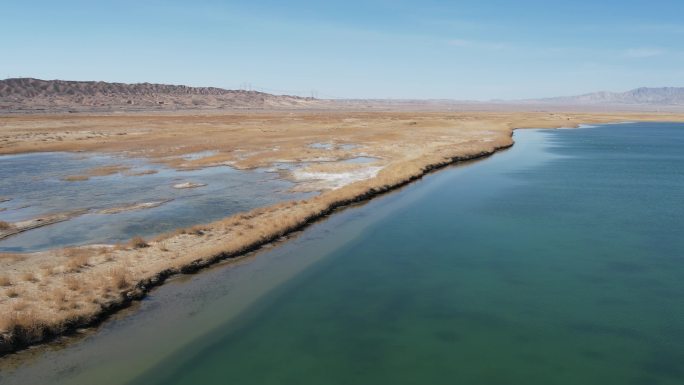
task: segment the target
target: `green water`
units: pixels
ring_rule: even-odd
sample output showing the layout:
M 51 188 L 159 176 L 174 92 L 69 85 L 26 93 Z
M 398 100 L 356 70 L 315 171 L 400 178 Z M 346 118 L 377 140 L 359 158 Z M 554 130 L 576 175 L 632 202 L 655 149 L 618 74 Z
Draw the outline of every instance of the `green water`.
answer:
M 538 141 L 537 145 L 521 146 L 510 154 L 464 168 L 445 171 L 417 198 L 371 226 L 350 244 L 336 251 L 257 303 L 237 321 L 218 328 L 139 377 L 135 384 L 545 384 L 683 384 L 684 376 L 684 125 L 644 123 L 581 129 L 518 133 L 518 141 Z
M 13 372 L 0 368 L 0 383 L 105 384 L 313 384 L 494 384 L 501 385 L 684 384 L 684 125 L 638 123 L 569 130 L 517 130 L 515 147 L 482 161 L 441 171 L 396 193 L 337 214 L 305 231 L 299 238 L 236 265 L 222 266 L 156 290 L 133 314 L 104 324 L 98 333 L 64 348 L 35 355 Z

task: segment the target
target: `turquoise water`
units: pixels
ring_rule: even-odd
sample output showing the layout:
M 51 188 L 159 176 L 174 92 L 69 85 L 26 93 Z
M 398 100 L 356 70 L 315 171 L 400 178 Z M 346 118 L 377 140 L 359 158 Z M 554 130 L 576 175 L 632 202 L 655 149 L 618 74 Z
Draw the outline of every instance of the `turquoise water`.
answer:
M 684 380 L 684 134 L 684 125 L 640 123 L 567 130 L 517 130 L 516 147 L 486 160 L 441 171 L 397 193 L 344 212 L 308 230 L 298 241 L 278 247 L 237 268 L 227 267 L 197 275 L 190 282 L 173 284 L 153 294 L 132 321 L 119 320 L 105 326 L 103 334 L 32 362 L 5 379 L 12 384 L 41 374 L 68 383 L 117 383 L 116 362 L 137 362 L 120 371 L 118 383 L 141 384 L 562 384 L 683 384 Z M 262 288 L 264 279 L 306 256 L 311 259 L 267 289 Z M 247 298 L 258 292 L 236 315 L 227 298 Z M 171 330 L 155 331 L 153 319 L 166 319 L 177 325 Z M 114 354 L 109 342 L 115 339 L 130 349 Z M 177 340 L 177 346 L 158 347 L 153 341 Z M 195 308 L 186 314 L 186 302 Z M 95 351 L 97 362 L 88 361 Z

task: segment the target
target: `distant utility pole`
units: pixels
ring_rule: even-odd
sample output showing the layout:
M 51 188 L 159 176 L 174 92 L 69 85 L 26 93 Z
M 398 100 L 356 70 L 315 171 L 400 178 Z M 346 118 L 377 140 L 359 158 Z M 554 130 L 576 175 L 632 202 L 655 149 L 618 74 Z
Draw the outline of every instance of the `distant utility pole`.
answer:
M 311 90 L 311 98 L 316 99 L 314 98 L 318 98 L 317 97 L 318 92 L 315 90 Z

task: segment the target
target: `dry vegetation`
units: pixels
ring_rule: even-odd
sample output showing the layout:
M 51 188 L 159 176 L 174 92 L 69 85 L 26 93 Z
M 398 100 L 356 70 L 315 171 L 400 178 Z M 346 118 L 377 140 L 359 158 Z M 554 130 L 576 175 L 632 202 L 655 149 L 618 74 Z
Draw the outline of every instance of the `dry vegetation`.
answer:
M 130 240 L 129 245 L 131 248 L 138 249 L 149 247 L 149 244 L 142 238 L 143 237 L 138 236 L 134 237 Z
M 63 178 L 63 180 L 68 181 L 83 181 L 88 180 L 92 177 L 101 176 L 106 176 L 114 174 L 121 173 L 128 171 L 131 167 L 119 165 L 109 165 L 105 166 L 98 167 L 88 170 L 86 174 L 82 175 L 70 175 Z
M 0 276 L 0 286 L 11 286 L 12 284 L 10 278 L 4 275 L 2 276 Z
M 89 179 L 89 176 L 85 175 L 70 175 L 63 178 L 62 179 L 62 180 L 72 182 L 80 181 L 84 181 Z
M 547 127 L 572 126 L 582 122 L 593 123 L 644 119 L 661 120 L 684 120 L 683 116 L 605 115 L 571 115 L 540 113 L 359 113 L 317 112 L 319 113 L 186 116 L 86 116 L 77 118 L 61 116 L 17 116 L 1 118 L 0 153 L 52 150 L 76 150 L 123 151 L 140 154 L 181 167 L 193 167 L 230 161 L 239 167 L 254 167 L 284 160 L 303 160 L 324 156 L 339 158 L 362 155 L 375 156 L 382 159 L 382 168 L 375 177 L 323 192 L 312 198 L 257 209 L 205 225 L 184 229 L 149 240 L 136 237 L 126 244 L 109 247 L 82 247 L 19 255 L 0 255 L 0 352 L 9 351 L 91 322 L 144 295 L 149 288 L 158 284 L 172 274 L 191 272 L 222 259 L 236 257 L 300 228 L 342 206 L 368 198 L 414 180 L 431 170 L 457 161 L 486 155 L 512 144 L 511 134 L 513 127 Z M 205 150 L 218 151 L 216 155 L 192 161 L 169 160 L 168 157 Z M 310 148 L 309 144 L 318 142 L 353 143 L 361 145 L 355 150 Z M 103 135 L 91 140 L 72 134 L 87 130 L 96 130 Z M 47 136 L 59 137 L 63 140 L 42 140 Z

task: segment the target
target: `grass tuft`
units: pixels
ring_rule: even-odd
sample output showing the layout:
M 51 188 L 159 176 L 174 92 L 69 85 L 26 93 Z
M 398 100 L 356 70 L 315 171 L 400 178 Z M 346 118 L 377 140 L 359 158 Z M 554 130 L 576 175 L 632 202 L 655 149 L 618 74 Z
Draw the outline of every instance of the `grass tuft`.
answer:
M 192 227 L 188 229 L 188 234 L 195 235 L 199 236 L 204 235 L 207 230 L 207 228 L 206 226 L 202 226 L 196 225 L 198 226 L 192 226 Z
M 149 247 L 149 245 L 145 240 L 145 239 L 139 236 L 137 236 L 132 238 L 129 242 L 129 246 L 135 249 L 137 249 Z
M 68 289 L 74 291 L 78 291 L 82 288 L 82 284 L 81 280 L 76 277 L 71 276 L 64 279 L 65 284 Z
M 62 250 L 64 255 L 69 258 L 66 265 L 66 272 L 75 272 L 79 271 L 90 264 L 90 252 L 84 249 L 70 248 Z
M 15 298 L 19 297 L 19 293 L 16 289 L 12 288 L 11 288 L 6 291 L 6 296 L 9 298 Z
M 130 286 L 130 280 L 128 271 L 124 268 L 115 268 L 110 270 L 110 278 L 111 282 L 115 288 L 120 289 L 124 289 Z
M 85 175 L 72 175 L 61 178 L 64 181 L 74 182 L 79 181 L 85 181 L 89 179 L 89 176 Z
M 160 251 L 164 252 L 168 252 L 169 250 L 168 248 L 165 240 L 161 240 L 163 241 L 159 241 L 158 244 Z
M 12 282 L 10 278 L 5 275 L 1 275 L 3 276 L 0 276 L 0 286 L 6 287 L 12 285 Z
M 13 311 L 0 316 L 0 329 L 11 333 L 11 338 L 14 340 L 33 341 L 38 340 L 43 336 L 43 329 L 40 321 L 33 311 Z
M 31 272 L 27 272 L 23 274 L 22 275 L 22 279 L 27 282 L 38 282 L 39 280 L 35 274 Z

